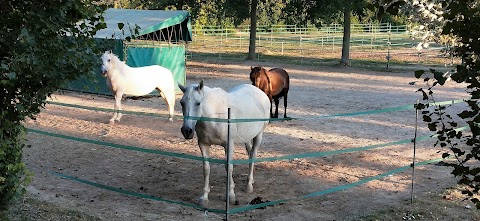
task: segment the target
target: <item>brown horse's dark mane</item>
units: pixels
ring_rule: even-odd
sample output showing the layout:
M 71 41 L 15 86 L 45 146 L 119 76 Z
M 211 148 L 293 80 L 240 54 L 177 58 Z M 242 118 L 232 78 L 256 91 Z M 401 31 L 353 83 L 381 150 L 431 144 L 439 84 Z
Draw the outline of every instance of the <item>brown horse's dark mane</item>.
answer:
M 260 76 L 265 75 L 265 76 L 267 80 L 268 88 L 270 90 L 270 94 L 272 90 L 271 81 L 267 73 L 267 70 L 265 68 L 261 67 L 255 67 L 253 68 L 252 69 L 252 73 L 254 73 L 254 75 L 250 77 L 255 79 L 255 82 L 251 79 L 253 84 L 254 83 L 258 81 L 257 80 Z
M 267 73 L 267 70 L 265 68 L 261 67 L 260 68 L 260 72 L 264 74 L 266 76 L 267 82 L 269 89 L 270 93 L 274 93 L 273 92 L 271 81 Z

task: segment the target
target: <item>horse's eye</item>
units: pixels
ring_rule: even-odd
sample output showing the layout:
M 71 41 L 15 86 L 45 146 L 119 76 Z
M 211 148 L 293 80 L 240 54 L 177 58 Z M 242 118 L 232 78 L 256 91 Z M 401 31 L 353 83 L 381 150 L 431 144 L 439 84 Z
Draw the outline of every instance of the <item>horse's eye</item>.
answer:
M 200 102 L 198 102 L 197 101 L 196 106 L 200 106 Z
M 108 63 L 109 62 L 112 60 L 108 59 Z

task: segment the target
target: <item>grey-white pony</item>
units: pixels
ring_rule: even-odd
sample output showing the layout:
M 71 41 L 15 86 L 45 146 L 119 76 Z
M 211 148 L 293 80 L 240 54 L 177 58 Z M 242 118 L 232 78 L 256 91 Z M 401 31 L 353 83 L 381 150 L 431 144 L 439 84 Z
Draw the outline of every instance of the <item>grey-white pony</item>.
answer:
M 203 163 L 204 169 L 204 184 L 203 193 L 199 200 L 200 205 L 205 205 L 208 201 L 208 195 L 210 191 L 209 177 L 210 173 L 210 165 L 206 158 L 209 158 L 209 149 L 211 145 L 218 145 L 223 146 L 227 151 L 227 123 L 223 122 L 203 121 L 198 121 L 198 117 L 217 118 L 227 119 L 228 109 L 231 108 L 231 119 L 268 119 L 264 121 L 260 121 L 231 124 L 231 134 L 230 147 L 229 152 L 225 151 L 232 159 L 234 143 L 244 143 L 250 159 L 256 159 L 256 155 L 261 143 L 264 130 L 268 123 L 270 103 L 269 99 L 264 92 L 252 85 L 248 84 L 243 84 L 235 87 L 228 93 L 219 88 L 210 88 L 204 85 L 203 80 L 198 84 L 193 84 L 186 87 L 179 84 L 180 89 L 185 93 L 180 101 L 184 118 L 181 131 L 185 139 L 192 139 L 196 132 L 201 153 L 204 159 Z M 233 166 L 231 163 L 228 167 L 230 174 L 228 178 L 230 181 L 229 191 L 230 203 L 236 202 L 234 190 L 235 185 L 232 176 Z M 253 191 L 253 185 L 254 181 L 253 177 L 254 163 L 249 163 L 249 171 L 247 187 L 246 189 L 249 193 Z
M 123 95 L 137 96 L 141 96 L 149 94 L 155 89 L 157 90 L 167 103 L 169 114 L 169 120 L 172 121 L 174 112 L 175 98 L 175 85 L 172 73 L 169 69 L 156 65 L 141 67 L 130 67 L 123 62 L 114 54 L 107 50 L 102 56 L 102 66 L 101 70 L 103 75 L 106 79 L 107 84 L 113 93 L 115 97 L 114 114 L 110 121 L 113 124 L 115 120 L 119 122 L 123 114 L 118 112 L 118 110 L 122 110 L 121 101 Z

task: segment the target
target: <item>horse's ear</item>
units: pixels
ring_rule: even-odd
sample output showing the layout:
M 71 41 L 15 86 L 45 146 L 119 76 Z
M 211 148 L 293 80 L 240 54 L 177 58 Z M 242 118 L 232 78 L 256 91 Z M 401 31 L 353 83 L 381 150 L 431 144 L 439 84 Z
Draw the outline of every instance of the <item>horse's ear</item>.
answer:
M 251 68 L 252 71 L 254 69 L 252 65 Z
M 204 84 L 204 80 L 202 79 L 199 84 L 198 88 L 196 89 L 199 91 L 203 89 Z
M 186 90 L 186 88 L 182 85 L 179 83 L 178 84 L 179 89 L 180 88 L 182 92 L 185 92 Z
M 111 50 L 108 52 L 111 54 L 113 54 L 113 51 Z

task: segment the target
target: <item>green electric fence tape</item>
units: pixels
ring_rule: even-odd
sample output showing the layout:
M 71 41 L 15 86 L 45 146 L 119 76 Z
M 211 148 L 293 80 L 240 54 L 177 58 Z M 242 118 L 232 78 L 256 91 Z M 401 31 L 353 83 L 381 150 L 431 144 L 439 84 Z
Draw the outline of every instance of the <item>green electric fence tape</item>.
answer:
M 251 210 L 268 206 L 272 206 L 294 200 L 298 200 L 303 199 L 325 195 L 359 186 L 374 180 L 378 180 L 391 175 L 402 172 L 412 167 L 410 165 L 394 169 L 378 175 L 366 178 L 356 182 L 334 187 L 316 192 L 310 193 L 306 195 L 262 203 L 253 205 L 249 205 L 232 209 L 227 212 L 230 214 L 234 214 L 244 212 Z M 105 185 L 90 181 L 77 178 L 56 172 L 52 171 L 48 171 L 55 175 L 66 179 L 111 191 L 127 195 L 156 201 L 160 201 L 194 208 L 199 210 L 212 212 L 219 214 L 226 214 L 226 210 L 207 208 L 194 204 L 184 202 L 165 199 L 149 195 L 126 190 L 119 188 Z M 443 160 L 442 158 L 432 160 L 415 163 L 416 166 L 421 166 L 436 162 Z
M 179 116 L 175 116 L 176 119 L 185 119 L 205 121 L 223 122 L 228 123 L 228 122 L 233 123 L 254 122 L 259 121 L 279 121 L 292 120 L 311 119 L 324 118 L 339 117 L 343 117 L 363 115 L 383 113 L 413 109 L 415 108 L 415 105 L 407 105 L 396 107 L 387 108 L 372 110 L 338 114 L 326 115 L 309 117 L 297 118 L 269 118 L 247 119 L 235 119 L 213 118 L 204 117 L 184 116 L 186 117 Z M 100 108 L 80 105 L 57 102 L 52 101 L 48 101 L 47 103 L 53 105 L 77 108 L 95 111 L 110 112 L 114 112 L 114 109 L 104 108 Z M 168 118 L 168 115 L 163 114 L 156 114 L 147 112 L 129 111 L 120 110 L 116 112 L 135 115 L 155 117 L 159 117 Z M 450 101 L 446 101 L 433 103 L 428 103 L 439 106 L 462 103 L 465 102 L 462 100 L 454 100 Z

